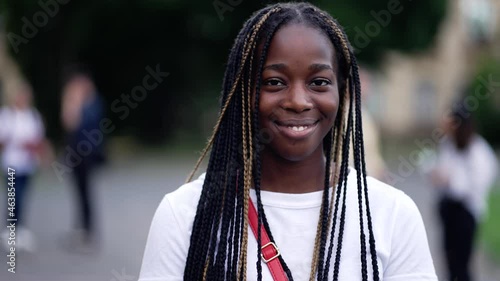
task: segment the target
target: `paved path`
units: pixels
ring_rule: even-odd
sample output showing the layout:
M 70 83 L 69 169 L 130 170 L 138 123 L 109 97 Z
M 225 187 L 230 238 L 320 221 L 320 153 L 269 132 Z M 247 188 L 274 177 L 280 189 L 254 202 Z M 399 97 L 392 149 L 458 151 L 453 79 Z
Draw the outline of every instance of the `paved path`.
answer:
M 34 254 L 18 253 L 16 274 L 7 273 L 5 252 L 0 257 L 0 280 L 5 281 L 126 281 L 137 280 L 146 238 L 153 213 L 164 194 L 178 187 L 184 180 L 194 161 L 171 155 L 145 156 L 140 158 L 115 160 L 99 172 L 95 180 L 95 201 L 99 218 L 98 224 L 101 237 L 101 251 L 91 255 L 68 253 L 60 245 L 61 235 L 70 229 L 75 215 L 74 210 L 73 190 L 68 182 L 59 182 L 49 170 L 41 174 L 34 180 L 34 188 L 30 194 L 27 224 L 36 235 L 38 248 Z M 414 174 L 407 179 L 402 187 L 417 203 L 424 217 L 435 262 L 441 277 L 442 267 L 438 257 L 439 251 L 437 225 L 434 220 L 432 194 L 418 175 Z M 500 272 L 494 270 L 494 266 L 480 254 L 477 267 L 481 274 L 481 281 L 500 280 Z M 0 202 L 5 202 L 5 196 L 1 195 Z
M 31 230 L 36 234 L 38 249 L 34 254 L 18 253 L 16 274 L 7 273 L 5 252 L 0 257 L 0 280 L 44 281 L 128 281 L 137 280 L 148 230 L 154 211 L 165 194 L 182 184 L 193 161 L 182 162 L 176 157 L 166 155 L 161 158 L 151 157 L 139 158 L 134 161 L 126 160 L 115 160 L 96 174 L 94 194 L 99 229 L 101 250 L 96 254 L 84 255 L 67 252 L 61 245 L 61 236 L 70 230 L 75 217 L 73 189 L 69 182 L 59 182 L 51 171 L 40 174 L 35 181 L 29 199 L 29 206 L 27 222 Z M 1 202 L 5 202 L 4 197 L 0 197 Z

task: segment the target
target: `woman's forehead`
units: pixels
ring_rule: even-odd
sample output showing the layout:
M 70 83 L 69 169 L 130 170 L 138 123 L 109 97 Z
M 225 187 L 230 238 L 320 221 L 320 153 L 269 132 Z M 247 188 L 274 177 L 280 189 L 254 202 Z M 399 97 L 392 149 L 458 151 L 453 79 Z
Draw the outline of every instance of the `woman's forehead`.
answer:
M 266 60 L 266 64 L 276 62 L 281 60 L 294 61 L 298 61 L 306 59 L 314 60 L 314 63 L 324 63 L 329 62 L 334 68 L 335 58 L 335 49 L 329 38 L 322 32 L 316 28 L 303 24 L 297 23 L 282 26 L 275 34 L 271 41 Z

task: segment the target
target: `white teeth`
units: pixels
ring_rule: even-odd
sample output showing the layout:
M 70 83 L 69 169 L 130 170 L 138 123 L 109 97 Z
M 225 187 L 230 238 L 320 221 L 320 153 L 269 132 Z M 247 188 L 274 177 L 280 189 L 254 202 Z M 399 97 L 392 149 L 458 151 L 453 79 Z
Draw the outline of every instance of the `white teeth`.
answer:
M 289 126 L 289 128 L 290 128 L 294 131 L 295 131 L 299 132 L 304 130 L 308 128 L 308 126 Z

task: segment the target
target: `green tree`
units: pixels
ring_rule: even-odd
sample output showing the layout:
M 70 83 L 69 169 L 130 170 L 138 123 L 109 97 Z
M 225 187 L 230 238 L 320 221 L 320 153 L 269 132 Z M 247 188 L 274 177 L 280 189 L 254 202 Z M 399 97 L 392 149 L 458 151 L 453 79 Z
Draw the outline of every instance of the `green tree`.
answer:
M 404 52 L 416 52 L 426 50 L 433 42 L 441 21 L 445 16 L 448 0 L 423 0 L 418 1 L 406 0 L 369 0 L 347 1 L 335 1 L 321 0 L 320 5 L 329 11 L 344 27 L 353 47 L 357 50 L 357 58 L 366 64 L 378 64 L 387 50 L 396 50 Z
M 479 131 L 486 140 L 493 145 L 500 146 L 500 126 L 498 126 L 498 122 L 500 119 L 500 63 L 498 60 L 491 58 L 487 58 L 481 65 L 477 74 L 472 82 L 470 87 L 467 93 L 468 97 L 463 99 L 470 108 L 478 124 Z

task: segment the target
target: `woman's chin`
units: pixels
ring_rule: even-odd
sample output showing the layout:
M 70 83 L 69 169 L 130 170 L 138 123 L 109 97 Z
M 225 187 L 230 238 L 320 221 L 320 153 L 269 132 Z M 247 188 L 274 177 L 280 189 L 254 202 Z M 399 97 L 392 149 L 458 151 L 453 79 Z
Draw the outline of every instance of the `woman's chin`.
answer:
M 279 156 L 279 157 L 285 160 L 292 162 L 299 162 L 303 161 L 307 159 L 313 154 L 315 150 L 314 149 L 300 148 L 295 147 L 293 148 L 285 149 L 280 149 L 274 153 Z

